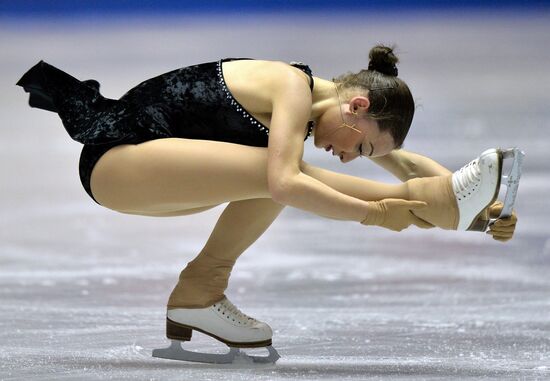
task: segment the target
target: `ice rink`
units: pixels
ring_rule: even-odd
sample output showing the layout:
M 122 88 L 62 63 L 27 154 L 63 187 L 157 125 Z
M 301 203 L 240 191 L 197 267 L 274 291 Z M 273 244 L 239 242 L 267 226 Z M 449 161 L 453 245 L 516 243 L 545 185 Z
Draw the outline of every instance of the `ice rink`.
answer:
M 173 380 L 337 380 L 406 379 L 550 379 L 550 158 L 550 14 L 542 12 L 513 14 L 493 12 L 365 13 L 182 17 L 29 21 L 0 20 L 0 172 L 0 380 L 94 380 L 98 379 Z M 56 114 L 27 107 L 28 96 L 14 83 L 41 58 L 80 79 L 98 79 L 103 96 L 116 99 L 141 81 L 179 67 L 226 57 L 245 57 L 309 63 L 315 76 L 329 79 L 348 70 L 356 71 L 367 66 L 369 49 L 378 42 L 398 44 L 399 74 L 408 83 L 419 106 L 404 148 L 430 157 L 454 171 L 490 147 L 520 146 L 527 154 L 516 209 L 519 220 L 514 239 L 503 245 L 483 233 L 409 229 L 401 233 L 326 218 L 288 207 L 261 238 L 238 260 L 226 295 L 244 312 L 269 323 L 274 330 L 273 343 L 282 357 L 276 365 L 253 367 L 245 365 L 222 366 L 187 363 L 151 358 L 151 350 L 168 345 L 164 335 L 165 304 L 182 268 L 200 251 L 224 206 L 192 216 L 159 218 L 120 214 L 96 205 L 85 192 L 78 177 L 78 159 L 82 145 L 70 139 Z M 308 138 L 304 160 L 324 168 L 387 182 L 398 181 L 366 158 L 344 165 L 329 153 L 316 149 Z M 224 346 L 197 332 L 188 349 L 226 351 Z

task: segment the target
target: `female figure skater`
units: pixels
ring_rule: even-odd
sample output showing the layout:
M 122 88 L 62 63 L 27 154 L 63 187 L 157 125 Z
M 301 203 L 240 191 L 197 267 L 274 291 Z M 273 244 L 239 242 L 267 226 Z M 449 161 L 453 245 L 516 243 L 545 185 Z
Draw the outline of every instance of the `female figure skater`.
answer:
M 454 174 L 431 159 L 400 149 L 411 125 L 415 108 L 409 88 L 397 75 L 397 58 L 390 47 L 379 45 L 370 50 L 368 69 L 343 75 L 331 81 L 313 76 L 307 65 L 240 58 L 228 58 L 178 69 L 144 81 L 116 100 L 102 97 L 96 80 L 81 81 L 42 61 L 29 70 L 17 84 L 30 93 L 29 105 L 58 113 L 72 138 L 84 144 L 79 167 L 83 187 L 93 200 L 104 207 L 123 213 L 150 216 L 180 216 L 202 212 L 229 201 L 202 251 L 184 269 L 168 301 L 167 338 L 188 341 L 193 330 L 199 330 L 232 347 L 259 347 L 272 345 L 272 330 L 268 325 L 242 313 L 224 295 L 231 270 L 239 256 L 264 233 L 287 204 L 331 219 L 350 220 L 400 231 L 412 224 L 422 228 L 438 227 L 450 230 L 473 230 L 491 214 L 497 216 L 502 206 L 495 202 L 499 187 L 502 155 L 498 149 L 489 150 Z M 386 184 L 324 170 L 302 161 L 304 141 L 313 136 L 315 146 L 338 156 L 343 163 L 366 156 L 402 180 L 401 185 Z M 511 239 L 517 217 L 513 216 L 493 224 L 490 233 L 498 240 Z

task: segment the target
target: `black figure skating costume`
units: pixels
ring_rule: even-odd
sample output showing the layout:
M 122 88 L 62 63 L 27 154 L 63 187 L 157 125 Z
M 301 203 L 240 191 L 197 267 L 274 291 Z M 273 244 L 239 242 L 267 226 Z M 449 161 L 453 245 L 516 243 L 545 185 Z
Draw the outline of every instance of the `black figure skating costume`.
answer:
M 79 165 L 80 178 L 85 191 L 95 200 L 90 189 L 90 178 L 94 166 L 103 154 L 113 147 L 122 144 L 138 144 L 149 140 L 174 137 L 220 141 L 267 148 L 269 129 L 253 117 L 237 102 L 225 84 L 222 69 L 222 62 L 249 58 L 224 58 L 219 60 L 181 68 L 149 79 L 137 85 L 117 100 L 106 98 L 99 93 L 99 83 L 94 80 L 80 81 L 48 63 L 41 61 L 29 70 L 18 82 L 30 95 L 29 106 L 58 113 L 66 130 L 73 139 L 83 144 Z M 311 69 L 303 63 L 293 62 L 289 64 L 303 70 L 310 78 L 310 88 L 314 89 Z M 310 121 L 305 139 L 310 136 L 314 123 Z

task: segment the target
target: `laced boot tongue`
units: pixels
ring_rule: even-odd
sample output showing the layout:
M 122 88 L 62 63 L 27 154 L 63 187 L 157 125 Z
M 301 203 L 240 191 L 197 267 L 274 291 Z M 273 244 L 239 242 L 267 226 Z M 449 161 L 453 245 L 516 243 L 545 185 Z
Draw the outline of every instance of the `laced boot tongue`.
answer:
M 241 311 L 227 299 L 225 299 L 224 302 L 225 305 L 228 310 L 233 313 L 237 315 L 241 318 L 245 318 L 243 319 L 248 320 L 256 321 L 256 320 L 245 314 Z
M 471 184 L 480 180 L 480 173 L 479 169 L 476 164 L 478 160 L 471 162 L 465 167 L 461 168 L 460 172 L 461 172 L 462 176 L 457 179 L 457 184 L 459 187 L 459 191 L 462 192 L 466 190 Z

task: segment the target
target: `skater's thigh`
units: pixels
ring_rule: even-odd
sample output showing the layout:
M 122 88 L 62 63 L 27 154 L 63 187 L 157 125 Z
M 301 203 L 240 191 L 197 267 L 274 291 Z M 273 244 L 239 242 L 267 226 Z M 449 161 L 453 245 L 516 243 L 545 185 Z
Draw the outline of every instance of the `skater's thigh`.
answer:
M 225 202 L 256 198 L 270 198 L 267 180 L 267 149 L 217 141 L 175 138 L 153 140 L 135 145 L 120 145 L 110 150 L 102 156 L 94 168 L 91 178 L 92 193 L 101 205 L 114 210 L 136 214 L 177 213 L 192 209 L 210 208 Z
M 210 206 L 180 210 L 166 211 L 157 212 L 147 211 L 125 211 L 122 213 L 154 217 L 172 217 L 183 216 L 200 213 L 210 209 L 212 209 L 220 205 L 214 205 Z

